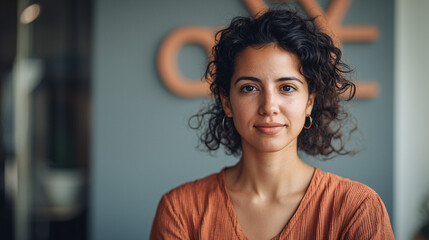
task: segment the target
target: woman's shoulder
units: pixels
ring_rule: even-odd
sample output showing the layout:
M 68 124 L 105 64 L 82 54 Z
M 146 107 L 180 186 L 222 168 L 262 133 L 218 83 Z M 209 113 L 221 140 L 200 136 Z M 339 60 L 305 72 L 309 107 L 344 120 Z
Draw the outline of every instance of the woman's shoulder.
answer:
M 220 182 L 223 172 L 222 170 L 221 172 L 212 174 L 203 178 L 188 182 L 181 185 L 175 188 L 164 194 L 164 198 L 166 198 L 170 201 L 175 201 L 179 203 L 189 203 L 193 201 L 199 201 L 199 199 L 207 197 L 207 195 L 219 192 L 221 185 L 220 187 L 221 182 Z
M 330 215 L 337 224 L 338 222 L 338 228 L 341 229 L 342 235 L 341 239 L 394 239 L 389 217 L 384 204 L 379 195 L 370 187 L 362 183 L 355 181 L 330 173 L 319 170 L 319 175 L 316 194 L 325 204 L 320 207 L 331 210 Z
M 214 213 L 221 208 L 219 199 L 223 196 L 220 185 L 223 172 L 220 172 L 194 181 L 183 184 L 175 188 L 163 195 L 159 203 L 152 228 L 151 239 L 187 239 L 197 231 L 203 215 Z
M 318 173 L 319 177 L 318 181 L 319 189 L 326 194 L 331 195 L 336 198 L 341 198 L 342 202 L 343 201 L 354 203 L 361 203 L 370 200 L 378 200 L 380 197 L 374 190 L 368 186 L 362 183 L 343 177 L 337 175 L 332 173 L 322 171 L 318 169 Z
M 389 218 L 384 204 L 379 195 L 370 187 L 362 183 L 330 173 L 319 170 L 318 177 L 318 183 L 316 187 L 315 194 L 326 203 L 322 207 L 331 209 L 337 217 L 351 221 L 356 218 L 365 219 L 375 217 L 377 220 L 384 219 L 383 222 L 389 222 Z

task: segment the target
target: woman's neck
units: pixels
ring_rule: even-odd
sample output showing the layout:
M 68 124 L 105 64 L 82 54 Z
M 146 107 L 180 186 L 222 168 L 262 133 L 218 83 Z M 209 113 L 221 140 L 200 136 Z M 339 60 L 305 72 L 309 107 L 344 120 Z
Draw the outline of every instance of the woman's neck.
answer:
M 264 153 L 243 148 L 243 154 L 238 164 L 228 170 L 227 185 L 231 191 L 241 191 L 249 193 L 261 199 L 273 199 L 277 198 L 300 191 L 307 186 L 313 174 L 314 168 L 307 165 L 298 157 L 296 147 L 295 151 L 286 149 L 284 151 Z

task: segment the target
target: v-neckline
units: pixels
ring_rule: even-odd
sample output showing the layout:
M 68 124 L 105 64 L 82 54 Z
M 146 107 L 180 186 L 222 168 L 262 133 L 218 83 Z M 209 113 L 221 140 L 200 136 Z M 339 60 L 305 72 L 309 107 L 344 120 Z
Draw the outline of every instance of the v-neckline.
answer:
M 291 230 L 296 223 L 298 219 L 306 208 L 311 198 L 311 196 L 315 189 L 318 177 L 320 173 L 320 169 L 315 167 L 312 177 L 305 193 L 298 206 L 296 210 L 290 219 L 279 233 L 273 238 L 270 240 L 275 240 L 284 239 L 284 237 L 288 235 Z M 222 192 L 225 196 L 225 201 L 226 207 L 235 230 L 238 238 L 248 240 L 248 239 L 241 227 L 238 221 L 238 217 L 235 211 L 231 200 L 227 191 L 225 179 L 225 170 L 228 168 L 223 168 L 219 175 L 219 182 Z

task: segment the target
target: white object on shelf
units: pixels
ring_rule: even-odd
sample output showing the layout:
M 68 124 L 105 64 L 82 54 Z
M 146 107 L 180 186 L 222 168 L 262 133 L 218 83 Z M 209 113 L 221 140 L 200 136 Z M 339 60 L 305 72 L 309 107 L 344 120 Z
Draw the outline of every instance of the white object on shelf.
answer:
M 79 205 L 80 198 L 82 186 L 82 177 L 80 173 L 77 169 L 54 169 L 50 168 L 48 171 L 46 176 L 44 180 L 44 185 L 48 200 L 52 207 L 69 207 Z

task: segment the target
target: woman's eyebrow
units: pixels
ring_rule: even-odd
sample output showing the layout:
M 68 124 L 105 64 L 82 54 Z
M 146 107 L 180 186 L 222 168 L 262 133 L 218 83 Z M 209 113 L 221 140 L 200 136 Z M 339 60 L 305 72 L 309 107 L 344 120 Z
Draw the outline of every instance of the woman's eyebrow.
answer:
M 235 80 L 235 84 L 236 84 L 241 80 L 248 80 L 257 82 L 261 83 L 262 81 L 259 79 L 255 77 L 247 76 L 243 76 L 241 77 L 240 77 Z M 283 77 L 278 79 L 277 78 L 276 82 L 287 81 L 295 80 L 296 81 L 300 82 L 302 84 L 304 83 L 299 79 L 295 77 Z
M 299 79 L 295 77 L 282 77 L 284 78 L 280 78 L 276 80 L 277 82 L 286 81 L 294 80 L 300 82 L 302 85 L 303 83 L 304 82 Z
M 235 80 L 235 84 L 236 84 L 241 80 L 246 80 L 255 81 L 260 83 L 263 82 L 259 79 L 255 77 L 247 76 L 243 76 L 241 77 L 240 77 Z

